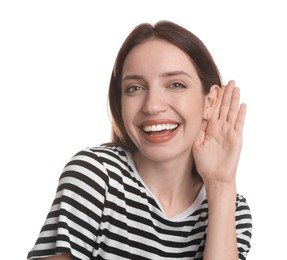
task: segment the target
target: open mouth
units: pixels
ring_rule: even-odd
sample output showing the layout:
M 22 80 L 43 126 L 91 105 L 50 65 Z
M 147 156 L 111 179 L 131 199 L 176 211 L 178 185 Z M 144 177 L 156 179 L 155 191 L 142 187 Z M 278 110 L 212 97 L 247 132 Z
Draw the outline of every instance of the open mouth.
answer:
M 167 124 L 158 124 L 142 126 L 142 128 L 145 133 L 149 135 L 167 135 L 174 131 L 175 130 L 179 127 L 179 124 L 175 123 L 171 123 Z

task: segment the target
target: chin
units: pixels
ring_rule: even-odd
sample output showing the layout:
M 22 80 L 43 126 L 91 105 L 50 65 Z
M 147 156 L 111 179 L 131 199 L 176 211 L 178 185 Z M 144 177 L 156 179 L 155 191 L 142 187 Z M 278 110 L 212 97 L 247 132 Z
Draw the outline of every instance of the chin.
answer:
M 164 162 L 171 161 L 174 159 L 179 159 L 179 157 L 186 155 L 188 152 L 188 156 L 191 155 L 191 147 L 187 149 L 181 150 L 183 149 L 177 149 L 174 145 L 169 147 L 165 146 L 157 145 L 159 146 L 145 147 L 144 149 L 140 149 L 135 153 L 139 155 L 139 157 L 144 157 L 149 160 L 155 162 Z

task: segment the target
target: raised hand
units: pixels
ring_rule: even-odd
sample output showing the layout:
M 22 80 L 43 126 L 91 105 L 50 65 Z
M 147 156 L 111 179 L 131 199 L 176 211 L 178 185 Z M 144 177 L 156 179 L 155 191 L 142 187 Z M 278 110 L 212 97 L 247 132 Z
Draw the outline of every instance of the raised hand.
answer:
M 207 184 L 211 181 L 226 183 L 230 183 L 235 181 L 235 175 L 239 159 L 242 146 L 242 135 L 246 111 L 246 104 L 240 104 L 240 91 L 238 87 L 235 87 L 235 81 L 230 81 L 227 85 L 222 87 L 220 98 L 216 106 L 210 119 L 205 119 L 203 120 L 200 132 L 193 145 L 193 154 L 197 169 L 205 184 Z

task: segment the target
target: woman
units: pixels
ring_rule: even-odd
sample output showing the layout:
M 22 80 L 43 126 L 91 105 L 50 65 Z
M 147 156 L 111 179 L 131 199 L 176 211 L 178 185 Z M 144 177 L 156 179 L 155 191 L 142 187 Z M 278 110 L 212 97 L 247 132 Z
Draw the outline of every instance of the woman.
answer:
M 109 101 L 112 120 L 112 142 L 98 147 L 85 149 L 74 156 L 64 169 L 60 179 L 56 197 L 35 246 L 28 254 L 28 259 L 141 259 L 245 259 L 250 248 L 251 230 L 251 217 L 248 205 L 242 195 L 237 195 L 235 178 L 242 145 L 242 134 L 246 109 L 245 104 L 239 104 L 240 92 L 234 81 L 230 81 L 226 86 L 222 86 L 218 70 L 210 54 L 202 42 L 189 31 L 171 22 L 161 21 L 154 26 L 147 24 L 141 24 L 130 33 L 120 50 L 116 60 L 110 82 Z

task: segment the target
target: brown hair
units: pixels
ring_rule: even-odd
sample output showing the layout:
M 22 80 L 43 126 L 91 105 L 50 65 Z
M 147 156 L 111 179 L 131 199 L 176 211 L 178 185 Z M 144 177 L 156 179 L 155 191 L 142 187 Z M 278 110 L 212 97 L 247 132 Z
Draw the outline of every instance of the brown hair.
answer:
M 215 84 L 221 87 L 221 80 L 219 72 L 215 63 L 211 55 L 206 47 L 198 37 L 186 29 L 174 23 L 167 21 L 161 21 L 153 25 L 146 23 L 141 24 L 134 28 L 128 36 L 120 49 L 116 59 L 111 77 L 109 89 L 109 105 L 112 124 L 112 135 L 111 140 L 113 144 L 117 144 L 133 152 L 137 150 L 136 147 L 129 137 L 125 129 L 121 111 L 121 89 L 122 71 L 125 60 L 129 52 L 136 46 L 144 42 L 155 38 L 167 41 L 173 44 L 186 53 L 195 67 L 203 87 L 203 93 L 206 94 L 210 91 L 211 86 Z

